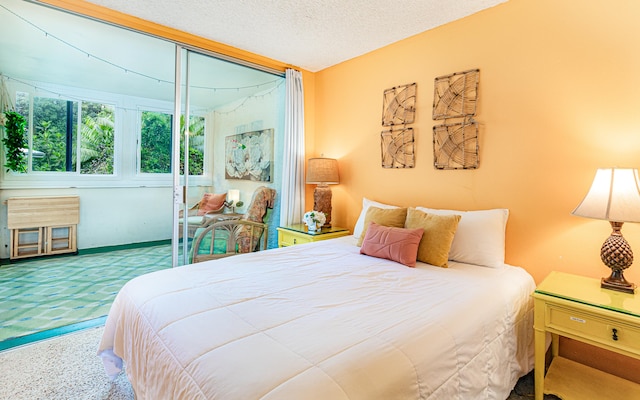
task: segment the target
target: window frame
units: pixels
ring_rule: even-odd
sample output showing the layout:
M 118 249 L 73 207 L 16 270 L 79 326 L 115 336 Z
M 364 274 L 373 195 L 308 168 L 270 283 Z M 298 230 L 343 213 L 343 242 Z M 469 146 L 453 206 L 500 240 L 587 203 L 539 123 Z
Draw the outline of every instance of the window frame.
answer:
M 40 82 L 21 82 L 11 81 L 6 84 L 15 105 L 16 92 L 25 92 L 29 94 L 30 108 L 29 127 L 33 127 L 33 97 L 58 97 L 75 101 L 108 104 L 114 106 L 114 145 L 113 174 L 80 174 L 78 164 L 75 171 L 32 171 L 31 157 L 29 157 L 28 173 L 20 173 L 8 171 L 3 166 L 0 171 L 0 189 L 45 188 L 71 188 L 75 187 L 88 188 L 133 187 L 173 187 L 172 173 L 138 173 L 139 159 L 140 127 L 141 122 L 139 109 L 173 114 L 171 102 L 163 102 L 156 100 L 68 87 Z M 213 177 L 207 157 L 211 150 L 208 145 L 210 136 L 205 127 L 205 139 L 203 175 L 189 175 L 189 183 L 193 186 L 211 186 Z M 207 115 L 194 114 L 205 118 L 205 126 L 208 126 Z M 1 151 L 2 166 L 5 162 L 5 153 Z M 33 145 L 30 130 L 29 135 L 29 148 Z M 126 132 L 137 132 L 134 134 L 126 134 Z M 79 140 L 78 134 L 74 140 Z
M 160 173 L 140 172 L 141 167 L 142 125 L 142 112 L 154 112 L 172 115 L 172 109 L 165 108 L 159 101 L 150 101 L 143 104 L 141 103 L 137 105 L 137 117 L 136 130 L 137 134 L 136 145 L 136 172 L 137 176 L 147 179 L 151 179 L 158 176 L 171 176 L 173 171 L 166 173 Z M 213 175 L 211 168 L 212 164 L 208 162 L 208 154 L 212 152 L 210 145 L 209 123 L 208 116 L 204 113 L 194 112 L 192 111 L 190 117 L 193 116 L 204 118 L 204 128 L 203 139 L 204 143 L 203 160 L 203 175 L 189 175 L 189 181 L 190 185 L 201 186 L 210 186 Z

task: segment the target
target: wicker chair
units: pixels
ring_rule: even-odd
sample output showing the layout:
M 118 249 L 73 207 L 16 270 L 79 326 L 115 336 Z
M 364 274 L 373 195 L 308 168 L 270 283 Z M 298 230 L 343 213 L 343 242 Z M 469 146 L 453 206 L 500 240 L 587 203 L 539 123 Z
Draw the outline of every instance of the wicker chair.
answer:
M 221 258 L 241 253 L 245 253 L 263 250 L 267 249 L 268 227 L 264 220 L 268 218 L 268 210 L 273 208 L 276 192 L 275 190 L 261 185 L 255 190 L 250 203 L 245 214 L 240 217 L 231 219 L 215 218 L 209 218 L 196 232 L 190 254 L 190 261 L 194 263 L 202 261 Z
M 226 200 L 221 204 L 223 205 L 216 209 L 208 209 L 207 211 L 201 212 L 202 206 L 209 194 L 205 194 L 201 200 L 187 210 L 188 238 L 193 238 L 197 229 L 205 226 L 215 216 L 223 213 L 229 205 Z M 179 218 L 179 237 L 182 237 L 183 232 L 184 212 L 180 209 Z
M 215 222 L 212 219 L 204 228 L 199 229 L 193 243 L 191 253 L 191 262 L 194 263 L 222 258 L 238 254 L 264 250 L 267 248 L 268 227 L 266 224 L 243 220 L 234 219 Z

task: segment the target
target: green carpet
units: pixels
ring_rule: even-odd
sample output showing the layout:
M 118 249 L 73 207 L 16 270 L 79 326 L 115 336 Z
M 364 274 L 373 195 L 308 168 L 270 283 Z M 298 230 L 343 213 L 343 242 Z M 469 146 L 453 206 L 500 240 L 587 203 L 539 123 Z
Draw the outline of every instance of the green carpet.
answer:
M 35 341 L 44 332 L 50 332 L 56 328 L 74 326 L 87 326 L 86 322 L 106 316 L 117 293 L 128 280 L 143 274 L 171 267 L 171 245 L 157 246 L 113 251 L 101 253 L 38 259 L 18 262 L 0 267 L 0 347 L 7 347 L 7 341 L 19 343 L 24 341 L 15 339 L 33 336 Z

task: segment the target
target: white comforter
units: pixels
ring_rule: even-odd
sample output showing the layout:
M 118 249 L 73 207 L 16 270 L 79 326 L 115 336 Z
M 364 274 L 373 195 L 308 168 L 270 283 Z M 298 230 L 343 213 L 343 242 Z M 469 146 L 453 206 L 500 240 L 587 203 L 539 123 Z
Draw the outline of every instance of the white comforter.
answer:
M 99 352 L 122 358 L 138 399 L 319 399 L 505 399 L 519 377 L 532 369 L 532 304 L 530 296 L 535 287 L 533 279 L 522 268 L 506 266 L 501 270 L 452 262 L 448 270 L 419 263 L 415 270 L 387 260 L 360 255 L 354 239 L 350 237 L 249 254 L 152 273 L 127 282 L 116 298 L 109 314 Z

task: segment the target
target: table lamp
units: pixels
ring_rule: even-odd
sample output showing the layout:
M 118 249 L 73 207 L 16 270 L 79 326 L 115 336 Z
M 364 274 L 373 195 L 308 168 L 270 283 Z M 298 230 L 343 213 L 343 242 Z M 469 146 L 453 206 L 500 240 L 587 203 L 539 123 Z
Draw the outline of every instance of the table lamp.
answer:
M 608 220 L 612 228 L 612 233 L 605 241 L 601 249 L 601 261 L 612 270 L 610 277 L 601 279 L 601 287 L 607 289 L 630 293 L 634 293 L 636 285 L 627 281 L 622 272 L 633 264 L 633 253 L 629 244 L 620 232 L 624 222 L 640 222 L 640 182 L 637 169 L 631 169 L 609 168 L 610 169 L 598 169 L 590 189 L 585 197 L 571 214 L 589 218 Z
M 339 184 L 339 179 L 338 164 L 336 159 L 326 158 L 312 158 L 308 160 L 306 180 L 306 184 L 317 184 L 314 193 L 314 206 L 312 210 L 324 212 L 326 219 L 324 227 L 331 227 L 331 218 L 332 206 L 331 202 L 332 194 L 329 184 Z
M 239 204 L 240 194 L 239 190 L 235 189 L 229 189 L 227 195 L 227 202 L 228 206 L 231 210 L 231 214 L 235 212 L 235 207 Z

